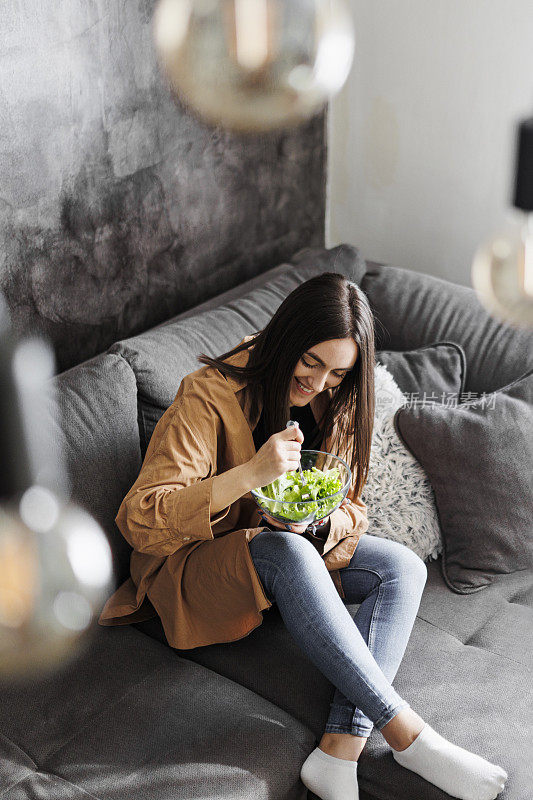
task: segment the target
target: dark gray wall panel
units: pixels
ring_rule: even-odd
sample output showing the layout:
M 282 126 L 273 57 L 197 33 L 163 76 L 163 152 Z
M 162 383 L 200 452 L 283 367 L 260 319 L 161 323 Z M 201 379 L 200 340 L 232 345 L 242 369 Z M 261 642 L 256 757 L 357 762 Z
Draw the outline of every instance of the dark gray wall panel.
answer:
M 3 0 L 0 30 L 0 288 L 7 297 L 17 333 L 42 330 L 55 344 L 59 371 L 105 350 L 115 340 L 137 333 L 291 257 L 300 247 L 323 243 L 325 194 L 325 135 L 323 114 L 295 131 L 243 138 L 202 124 L 174 103 L 157 67 L 151 33 L 152 0 Z

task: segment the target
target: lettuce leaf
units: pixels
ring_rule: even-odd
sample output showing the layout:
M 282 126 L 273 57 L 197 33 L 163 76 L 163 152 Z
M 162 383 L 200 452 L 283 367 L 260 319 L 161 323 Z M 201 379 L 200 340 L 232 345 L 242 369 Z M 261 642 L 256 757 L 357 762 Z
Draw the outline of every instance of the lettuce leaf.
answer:
M 270 484 L 261 488 L 261 494 L 272 502 L 262 501 L 263 507 L 274 516 L 283 517 L 284 520 L 296 522 L 306 519 L 321 519 L 327 516 L 339 503 L 339 492 L 344 487 L 337 467 L 324 471 L 314 468 L 302 471 L 307 483 L 303 484 L 298 471 L 285 473 Z M 283 502 L 291 502 L 295 505 L 283 507 Z

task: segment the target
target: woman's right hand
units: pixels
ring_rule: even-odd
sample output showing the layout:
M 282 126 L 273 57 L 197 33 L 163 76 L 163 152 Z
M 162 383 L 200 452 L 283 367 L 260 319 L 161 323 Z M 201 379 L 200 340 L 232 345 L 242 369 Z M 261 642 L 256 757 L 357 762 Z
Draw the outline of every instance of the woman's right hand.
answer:
M 254 488 L 264 487 L 289 470 L 297 470 L 299 465 L 301 448 L 304 437 L 299 427 L 292 426 L 270 436 L 248 463 Z

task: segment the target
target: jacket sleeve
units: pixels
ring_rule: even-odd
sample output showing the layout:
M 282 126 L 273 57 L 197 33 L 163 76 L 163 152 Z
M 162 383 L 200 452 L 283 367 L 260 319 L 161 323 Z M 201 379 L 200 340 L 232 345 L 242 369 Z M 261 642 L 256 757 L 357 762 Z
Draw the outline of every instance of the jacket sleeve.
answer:
M 366 504 L 359 498 L 354 499 L 354 487 L 352 486 L 341 506 L 330 515 L 330 531 L 323 550 L 323 558 L 329 571 L 340 569 L 348 565 L 359 540 L 369 527 Z
M 122 534 L 136 551 L 158 556 L 168 556 L 190 541 L 213 539 L 212 525 L 228 515 L 229 507 L 211 516 L 212 485 L 217 469 L 218 415 L 210 399 L 190 390 L 185 393 L 179 392 L 174 402 L 159 421 L 138 478 L 122 502 L 115 520 Z

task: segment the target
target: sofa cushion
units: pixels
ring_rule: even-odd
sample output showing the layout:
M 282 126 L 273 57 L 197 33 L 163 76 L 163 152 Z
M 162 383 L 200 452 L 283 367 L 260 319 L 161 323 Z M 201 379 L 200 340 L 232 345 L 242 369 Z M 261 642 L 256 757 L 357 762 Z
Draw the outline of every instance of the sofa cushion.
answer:
M 533 568 L 533 370 L 528 375 L 497 392 L 453 408 L 440 405 L 430 407 L 417 403 L 408 408 L 402 407 L 395 414 L 395 425 L 400 436 L 428 474 L 435 493 L 444 547 L 442 564 L 444 577 L 449 587 L 457 592 L 466 593 L 478 591 L 494 580 L 496 574 Z
M 221 643 L 184 650 L 173 649 L 175 653 L 184 658 L 206 666 L 219 673 L 250 689 L 281 708 L 314 732 L 317 737 L 325 722 L 324 713 L 332 699 L 334 689 L 324 676 L 304 655 L 285 627 L 277 606 L 274 605 L 263 613 L 263 622 L 244 638 L 228 643 Z M 132 627 L 169 647 L 160 619 L 156 616 L 147 621 L 133 623 Z
M 480 303 L 474 290 L 445 280 L 409 270 L 367 262 L 367 269 L 361 285 L 367 295 L 376 319 L 378 349 L 408 350 L 438 340 L 451 340 L 462 346 L 466 354 L 467 370 L 465 390 L 475 392 L 492 391 L 509 383 L 533 367 L 533 331 L 515 328 L 501 323 L 489 315 Z
M 213 797 L 240 800 L 244 798 L 304 800 L 306 793 L 298 772 L 314 741 L 313 733 L 285 712 L 249 690 L 189 660 L 179 658 L 169 649 L 128 627 L 96 629 L 86 651 L 58 675 L 2 687 L 0 710 L 0 794 L 4 800 L 38 797 L 44 800 L 99 798 L 118 800 L 166 800 L 173 798 Z
M 411 638 L 394 683 L 395 688 L 429 724 L 448 739 L 504 767 L 511 777 L 502 800 L 520 800 L 529 796 L 531 752 L 533 737 L 533 682 L 533 574 L 528 571 L 499 576 L 483 593 L 465 596 L 451 593 L 442 579 L 439 560 L 428 563 L 428 578 Z M 282 708 L 312 730 L 318 742 L 322 738 L 335 688 L 300 650 L 286 629 L 277 606 L 273 605 L 263 616 L 263 623 L 246 637 L 238 641 L 175 652 L 232 679 Z M 396 764 L 382 735 L 374 730 L 359 761 L 358 774 L 361 797 L 383 800 L 443 800 L 447 796 L 431 784 Z M 159 618 L 134 625 L 149 636 L 166 642 Z M 359 607 L 355 604 L 347 604 L 352 616 Z
M 430 725 L 449 740 L 503 767 L 510 774 L 505 789 L 497 800 L 521 800 L 530 796 L 533 754 L 533 575 L 529 570 L 500 576 L 482 592 L 466 596 L 452 593 L 444 582 L 437 562 L 428 564 L 428 579 L 412 634 L 394 682 L 395 688 Z M 379 800 L 443 800 L 449 796 L 394 762 L 386 741 L 374 731 L 361 757 L 358 772 L 363 790 Z
M 65 459 L 72 499 L 91 513 L 106 532 L 113 552 L 115 579 L 119 585 L 129 574 L 129 555 L 131 548 L 116 527 L 114 519 L 123 498 L 137 477 L 141 464 L 137 416 L 137 398 L 135 376 L 125 360 L 115 355 L 102 354 L 66 371 L 51 380 L 39 414 L 39 423 L 46 432 L 50 447 L 62 453 Z

